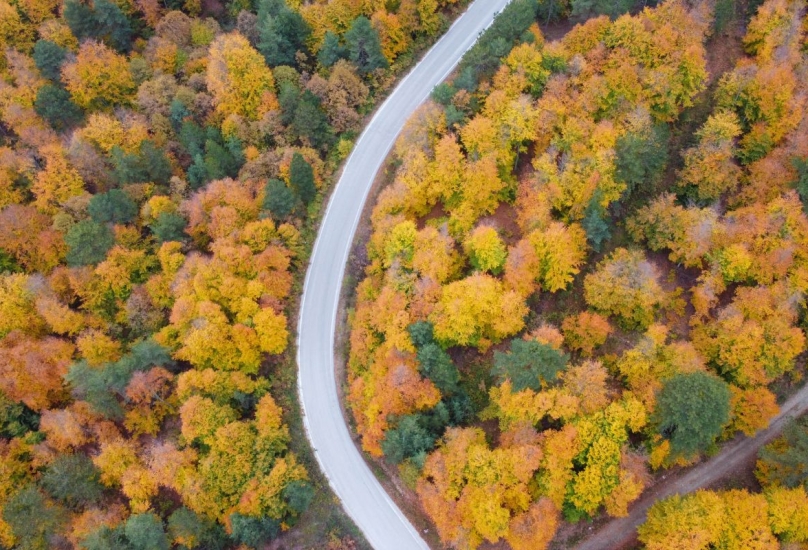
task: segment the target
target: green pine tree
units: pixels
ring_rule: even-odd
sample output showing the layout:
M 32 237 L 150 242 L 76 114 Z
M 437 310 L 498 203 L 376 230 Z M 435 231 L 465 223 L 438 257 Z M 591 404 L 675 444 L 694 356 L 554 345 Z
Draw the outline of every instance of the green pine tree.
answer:
M 378 33 L 372 26 L 370 20 L 363 16 L 355 19 L 349 31 L 345 34 L 345 38 L 351 62 L 356 66 L 359 74 L 366 75 L 376 69 L 388 67 L 388 63 L 382 52 L 380 40 Z

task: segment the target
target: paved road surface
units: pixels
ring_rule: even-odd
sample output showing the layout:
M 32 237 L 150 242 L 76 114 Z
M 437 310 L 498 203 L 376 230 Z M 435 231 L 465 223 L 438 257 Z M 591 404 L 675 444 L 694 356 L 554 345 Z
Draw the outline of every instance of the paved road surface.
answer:
M 473 45 L 479 33 L 491 23 L 495 14 L 507 5 L 509 0 L 476 0 L 443 37 L 399 85 L 380 108 L 358 141 L 329 202 L 314 248 L 303 291 L 298 329 L 298 386 L 306 430 L 321 468 L 345 509 L 376 550 L 429 548 L 380 485 L 356 448 L 341 414 L 334 369 L 334 348 L 337 310 L 346 262 L 364 203 L 377 173 L 409 115 L 428 97 L 434 87 L 449 75 L 465 52 Z
M 796 418 L 808 411 L 808 384 L 784 403 L 778 416 L 771 422 L 769 427 L 752 438 L 743 437 L 728 444 L 722 451 L 707 462 L 690 470 L 686 474 L 655 486 L 650 493 L 643 496 L 629 509 L 629 516 L 613 520 L 605 525 L 578 545 L 575 550 L 615 550 L 630 542 L 634 537 L 636 529 L 645 519 L 647 510 L 658 499 L 677 494 L 686 494 L 701 488 L 708 487 L 754 456 L 758 449 L 776 437 L 792 418 Z

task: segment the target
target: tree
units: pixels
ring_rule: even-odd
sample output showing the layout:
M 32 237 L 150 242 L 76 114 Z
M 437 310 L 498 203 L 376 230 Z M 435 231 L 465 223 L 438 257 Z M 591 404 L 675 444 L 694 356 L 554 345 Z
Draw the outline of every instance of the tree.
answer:
M 290 165 L 289 174 L 289 185 L 295 192 L 302 202 L 305 207 L 312 201 L 316 194 L 316 189 L 313 168 L 303 157 L 299 152 L 295 152 Z
M 85 41 L 81 46 L 77 54 L 75 61 L 64 66 L 62 70 L 62 76 L 66 87 L 75 103 L 84 109 L 98 109 L 128 103 L 135 89 L 135 85 L 126 58 L 117 54 L 99 42 Z
M 171 546 L 160 519 L 154 513 L 144 513 L 130 516 L 124 526 L 124 532 L 133 550 L 168 550 Z
M 417 494 L 428 515 L 435 523 L 442 541 L 448 545 L 464 545 L 470 548 L 477 547 L 484 539 L 494 543 L 509 532 L 511 517 L 527 510 L 530 500 L 527 485 L 540 465 L 541 451 L 528 442 L 504 448 L 489 449 L 482 430 L 475 428 L 449 428 L 438 449 L 427 457 L 422 475 L 417 484 Z
M 317 58 L 320 64 L 328 68 L 332 67 L 335 63 L 341 59 L 347 59 L 349 54 L 346 48 L 341 45 L 338 36 L 329 30 L 326 33 L 317 55 Z
M 370 20 L 361 15 L 354 20 L 349 31 L 345 34 L 345 38 L 350 60 L 357 68 L 360 74 L 364 76 L 377 69 L 388 67 L 388 62 L 382 51 L 378 33 L 371 24 Z
M 66 248 L 61 234 L 52 228 L 53 223 L 51 218 L 31 206 L 15 205 L 6 206 L 0 213 L 0 249 L 14 258 L 17 264 L 28 271 L 48 274 L 62 262 Z
M 808 514 L 808 497 L 804 488 L 788 489 L 781 487 L 770 487 L 764 493 L 768 506 L 769 523 L 774 534 L 778 536 L 783 542 L 808 542 L 808 523 L 805 518 Z
M 657 397 L 657 403 L 653 418 L 657 433 L 670 442 L 671 455 L 675 458 L 681 457 L 689 460 L 699 453 L 706 451 L 720 434 L 729 421 L 730 401 L 730 392 L 727 384 L 718 378 L 704 372 L 694 372 L 685 374 L 678 374 L 664 382 L 663 386 Z
M 82 121 L 84 115 L 82 109 L 72 101 L 69 93 L 60 87 L 47 84 L 38 89 L 34 104 L 34 108 L 37 114 L 47 121 L 55 130 L 59 131 L 64 130 L 77 124 Z
M 75 347 L 67 341 L 49 336 L 40 340 L 25 335 L 18 330 L 4 336 L 0 343 L 0 389 L 11 399 L 22 402 L 33 411 L 40 411 L 66 399 L 67 393 L 62 378 L 66 373 Z
M 112 231 L 106 226 L 90 220 L 84 220 L 72 226 L 65 236 L 65 242 L 68 248 L 66 259 L 69 266 L 79 266 L 97 264 L 104 260 L 107 254 L 115 243 L 115 237 Z
M 771 527 L 772 510 L 764 495 L 751 494 L 744 490 L 714 492 L 702 490 L 685 496 L 678 495 L 657 501 L 649 510 L 646 522 L 638 528 L 639 537 L 649 550 L 663 550 L 671 548 L 692 549 L 714 548 L 772 550 L 780 549 L 780 544 L 775 537 Z
M 627 185 L 626 195 L 629 195 L 641 185 L 647 185 L 658 180 L 667 164 L 667 153 L 668 133 L 667 126 L 660 124 L 652 126 L 648 125 L 619 136 L 615 145 L 615 152 L 617 156 L 615 160 L 616 178 Z
M 266 112 L 270 110 L 274 101 L 274 79 L 262 56 L 252 47 L 246 39 L 237 33 L 220 35 L 210 46 L 210 60 L 208 64 L 207 79 L 208 90 L 214 95 L 217 110 L 225 116 L 236 114 L 252 120 L 257 120 Z
M 524 326 L 524 319 L 527 309 L 521 298 L 513 292 L 507 292 L 499 281 L 488 275 L 476 274 L 465 279 L 448 284 L 442 288 L 440 299 L 429 319 L 434 323 L 436 340 L 442 344 L 455 345 L 473 345 L 485 349 L 489 345 L 517 332 Z
M 396 428 L 387 431 L 381 444 L 385 457 L 395 463 L 401 463 L 404 459 L 418 456 L 431 450 L 435 443 L 435 438 L 427 429 L 420 425 L 418 415 L 407 415 L 400 419 Z
M 723 509 L 721 498 L 716 494 L 704 491 L 699 491 L 694 494 L 682 496 L 678 495 L 658 501 L 649 509 L 647 519 L 638 529 L 639 539 L 651 550 L 664 550 L 670 548 L 677 548 L 692 550 L 707 548 L 718 543 L 722 527 Z
M 268 65 L 275 67 L 281 65 L 294 65 L 296 61 L 295 55 L 298 50 L 305 50 L 305 44 L 311 33 L 311 29 L 299 12 L 291 9 L 283 2 L 280 8 L 271 9 L 267 4 L 275 4 L 274 0 L 264 0 L 259 2 L 258 9 L 258 28 L 259 36 L 258 49 L 264 56 Z
M 760 449 L 755 474 L 759 481 L 766 486 L 781 486 L 791 488 L 808 485 L 808 440 L 808 420 L 803 418 L 790 422 L 783 431 L 782 436 Z
M 611 228 L 608 222 L 608 213 L 602 202 L 602 193 L 600 189 L 597 189 L 584 212 L 584 217 L 580 224 L 586 233 L 586 238 L 593 250 L 600 253 L 602 243 L 611 237 Z
M 127 398 L 125 393 L 133 374 L 137 372 L 168 365 L 170 361 L 167 351 L 152 340 L 145 340 L 133 345 L 129 353 L 115 362 L 97 366 L 91 366 L 85 361 L 76 362 L 71 367 L 65 379 L 73 388 L 76 396 L 88 403 L 96 412 L 109 418 L 120 420 L 124 415 L 120 402 Z
M 185 230 L 187 226 L 187 221 L 181 214 L 174 212 L 161 212 L 149 226 L 150 229 L 160 243 L 176 241 L 184 241 L 187 237 Z
M 43 213 L 53 215 L 68 200 L 84 193 L 84 182 L 78 172 L 71 166 L 66 157 L 65 152 L 59 145 L 44 145 L 40 150 L 46 161 L 45 169 L 38 172 L 31 189 L 36 197 L 33 205 Z
M 630 11 L 636 5 L 636 0 L 571 0 L 571 15 L 575 17 L 588 16 L 606 15 L 613 19 Z
M 562 328 L 567 346 L 575 350 L 580 350 L 583 356 L 591 356 L 595 348 L 604 344 L 612 329 L 607 319 L 598 314 L 586 311 L 574 316 L 567 317 L 562 324 Z
M 603 313 L 617 315 L 621 323 L 630 328 L 643 328 L 649 326 L 665 294 L 658 282 L 656 270 L 652 264 L 646 260 L 642 251 L 630 251 L 621 248 L 616 250 L 605 260 L 599 264 L 596 272 L 586 276 L 584 283 L 584 292 L 587 303 L 595 309 Z
M 527 388 L 537 391 L 550 385 L 556 380 L 558 375 L 567 365 L 568 357 L 549 345 L 517 338 L 511 341 L 510 351 L 506 353 L 495 351 L 494 356 L 494 367 L 491 373 L 497 377 L 500 384 L 507 380 L 511 381 L 515 392 Z
M 67 56 L 67 50 L 49 40 L 40 39 L 34 44 L 33 58 L 37 67 L 44 76 L 54 82 L 59 82 L 61 77 L 61 67 Z
M 742 133 L 737 116 L 731 112 L 721 112 L 711 116 L 697 133 L 700 142 L 696 147 L 686 150 L 683 155 L 685 165 L 680 175 L 683 185 L 695 186 L 699 200 L 717 199 L 723 192 L 731 191 L 737 186 L 740 170 L 733 160 L 735 153 L 734 139 Z
M 269 211 L 273 218 L 277 220 L 284 220 L 293 212 L 298 204 L 298 199 L 295 194 L 283 181 L 274 178 L 269 180 L 265 188 L 265 192 L 263 204 L 263 208 Z
M 796 312 L 782 291 L 776 287 L 759 287 L 738 288 L 732 303 L 718 311 L 716 316 L 700 326 L 693 332 L 693 343 L 722 376 L 743 388 L 765 385 L 794 368 L 794 360 L 805 348 L 806 339 L 801 329 L 795 326 Z
M 124 533 L 123 524 L 113 528 L 107 525 L 103 525 L 80 540 L 82 550 L 111 550 L 128 549 L 129 545 Z
M 174 511 L 168 518 L 168 532 L 171 540 L 188 548 L 209 548 L 213 550 L 222 550 L 226 549 L 225 535 L 221 527 L 208 520 L 204 519 L 188 508 L 182 507 Z
M 88 212 L 93 220 L 98 224 L 104 224 L 108 223 L 117 224 L 124 224 L 129 223 L 136 218 L 138 211 L 136 204 L 122 191 L 118 189 L 113 189 L 106 193 L 95 194 L 91 199 L 88 206 Z
M 37 430 L 39 421 L 39 417 L 29 408 L 21 403 L 13 401 L 7 397 L 4 393 L 0 393 L 0 435 L 9 439 L 23 436 L 28 432 Z
M 43 474 L 41 480 L 42 487 L 52 497 L 73 508 L 97 503 L 101 498 L 103 491 L 98 470 L 88 457 L 80 454 L 72 455 L 59 455 L 48 467 Z
M 23 488 L 5 503 L 2 513 L 3 519 L 11 528 L 17 541 L 16 547 L 22 550 L 44 550 L 50 547 L 50 538 L 61 530 L 67 518 L 64 510 L 49 502 L 34 486 L 30 485 Z
M 308 482 L 302 481 L 291 481 L 283 490 L 283 498 L 286 500 L 291 511 L 298 516 L 307 510 L 314 497 L 314 490 Z
M 514 550 L 544 550 L 550 543 L 557 529 L 559 518 L 559 514 L 557 509 L 549 498 L 544 497 L 531 504 L 527 511 L 514 517 L 511 521 L 508 533 L 505 538 Z
M 82 40 L 90 38 L 100 40 L 121 52 L 127 52 L 131 48 L 132 38 L 131 24 L 129 20 L 117 5 L 107 0 L 95 0 L 92 9 L 76 0 L 69 0 L 65 2 L 64 15 L 65 20 L 76 38 Z
M 326 114 L 322 109 L 320 99 L 306 89 L 300 96 L 300 100 L 296 104 L 293 117 L 291 123 L 291 128 L 295 135 L 302 140 L 305 145 L 307 143 L 314 147 L 322 147 L 330 144 L 333 138 Z
M 469 236 L 463 244 L 466 253 L 472 266 L 479 271 L 487 271 L 495 275 L 501 272 L 507 257 L 507 251 L 504 244 L 494 228 L 489 226 L 478 226 Z
M 258 548 L 277 537 L 280 531 L 280 527 L 277 521 L 267 517 L 261 518 L 246 516 L 237 513 L 230 516 L 230 522 L 232 530 L 232 538 L 238 542 L 254 548 Z
M 84 114 L 79 106 L 71 101 L 69 93 L 57 86 L 47 84 L 38 90 L 34 102 L 34 109 L 38 115 L 45 119 L 51 126 L 54 130 L 61 131 L 76 125 L 83 120 Z
M 457 368 L 452 361 L 450 356 L 436 343 L 431 341 L 418 347 L 417 356 L 419 364 L 419 371 L 433 382 L 438 389 L 444 394 L 450 394 L 457 391 L 460 375 Z
M 536 279 L 542 284 L 544 289 L 553 292 L 565 289 L 572 281 L 586 257 L 586 233 L 579 224 L 575 223 L 568 225 L 558 222 L 552 222 L 546 229 L 533 231 L 526 237 L 533 247 L 539 263 L 539 272 Z

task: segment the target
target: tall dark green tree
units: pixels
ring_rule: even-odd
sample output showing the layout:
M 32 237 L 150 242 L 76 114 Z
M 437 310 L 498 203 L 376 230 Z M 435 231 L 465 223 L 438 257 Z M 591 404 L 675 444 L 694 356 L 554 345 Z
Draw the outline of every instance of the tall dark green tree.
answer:
M 321 107 L 320 99 L 308 90 L 305 90 L 301 95 L 294 111 L 294 116 L 291 124 L 291 128 L 295 135 L 304 142 L 306 141 L 314 147 L 318 148 L 326 146 L 333 141 L 332 131 L 325 113 Z
M 799 195 L 803 205 L 803 210 L 808 214 L 808 159 L 803 159 L 795 156 L 791 161 L 798 174 L 797 180 L 793 184 Z
M 115 243 L 115 237 L 111 229 L 105 225 L 97 223 L 91 220 L 83 220 L 70 227 L 64 238 L 68 248 L 66 258 L 68 265 L 75 267 L 79 266 L 96 264 L 104 260 L 108 252 Z
M 253 548 L 258 548 L 277 537 L 280 532 L 280 526 L 278 522 L 270 518 L 257 518 L 246 516 L 237 513 L 230 516 L 230 520 L 232 529 L 232 538 L 237 542 Z
M 148 181 L 160 185 L 167 185 L 172 175 L 172 170 L 171 165 L 163 150 L 159 149 L 151 140 L 144 140 L 140 145 L 140 156 L 148 175 Z
M 689 459 L 709 448 L 720 434 L 729 420 L 730 404 L 730 392 L 726 383 L 716 376 L 703 372 L 694 372 L 685 374 L 679 374 L 667 380 L 658 394 L 656 406 L 653 416 L 653 422 L 659 434 L 670 442 L 671 456 Z
M 279 221 L 284 220 L 294 211 L 299 202 L 293 191 L 282 181 L 277 179 L 270 179 L 266 185 L 263 206 L 271 215 L 274 219 Z
M 282 493 L 283 498 L 288 504 L 292 511 L 298 516 L 307 510 L 311 503 L 314 497 L 314 491 L 310 484 L 304 481 L 293 481 L 286 486 Z
M 144 513 L 130 516 L 126 522 L 124 528 L 124 532 L 132 550 L 169 550 L 171 546 L 163 525 L 159 517 L 152 513 Z
M 35 99 L 34 106 L 35 112 L 49 123 L 51 127 L 58 131 L 64 130 L 78 124 L 83 118 L 83 112 L 81 108 L 73 102 L 70 95 L 67 91 L 60 87 L 49 84 L 47 84 L 39 88 Z
M 258 14 L 258 30 L 259 34 L 258 49 L 264 56 L 269 66 L 274 67 L 281 65 L 294 65 L 296 61 L 295 56 L 296 52 L 305 50 L 305 43 L 311 33 L 310 28 L 299 12 L 291 9 L 284 2 L 275 0 L 260 0 Z
M 94 0 L 92 9 L 78 0 L 66 0 L 64 5 L 63 16 L 74 35 L 80 40 L 90 38 L 102 41 L 111 47 L 121 52 L 128 52 L 132 44 L 132 29 L 130 21 L 118 6 L 108 0 Z
M 584 212 L 584 218 L 581 223 L 586 233 L 589 244 L 596 252 L 600 252 L 602 243 L 610 238 L 611 234 L 611 229 L 608 220 L 608 213 L 601 203 L 602 194 L 598 188 Z
M 88 457 L 82 454 L 68 454 L 58 456 L 47 468 L 41 478 L 41 484 L 45 491 L 52 497 L 75 509 L 80 507 L 97 503 L 101 498 L 104 488 L 100 481 L 100 472 Z
M 90 200 L 88 207 L 88 211 L 94 222 L 101 224 L 107 223 L 120 224 L 125 224 L 130 222 L 136 217 L 138 212 L 137 205 L 122 191 L 118 189 L 113 189 L 108 192 L 94 195 Z
M 187 222 L 185 218 L 179 214 L 174 212 L 161 212 L 154 222 L 149 225 L 149 227 L 155 237 L 160 243 L 172 241 L 180 242 L 185 240 L 187 236 L 185 230 L 187 226 Z
M 39 416 L 22 403 L 11 400 L 4 393 L 0 392 L 0 436 L 7 438 L 19 437 L 25 435 L 28 431 L 37 431 L 39 423 Z
M 290 165 L 289 181 L 290 185 L 305 206 L 313 200 L 316 195 L 316 189 L 314 177 L 314 172 L 312 167 L 299 152 L 295 152 Z
M 37 67 L 44 77 L 58 83 L 61 79 L 61 67 L 67 55 L 67 50 L 56 44 L 50 41 L 41 39 L 35 43 L 33 53 L 33 58 Z
M 569 356 L 548 345 L 535 341 L 529 341 L 519 338 L 511 340 L 510 351 L 506 353 L 494 352 L 494 367 L 491 371 L 501 384 L 506 380 L 511 380 L 514 391 L 518 391 L 527 388 L 537 391 L 555 381 L 559 372 L 566 368 Z
M 360 74 L 366 75 L 376 69 L 388 67 L 388 63 L 382 52 L 380 40 L 378 33 L 372 26 L 370 20 L 363 16 L 355 19 L 350 29 L 345 35 L 345 39 L 351 62 L 355 65 Z
M 3 518 L 11 528 L 17 541 L 15 548 L 21 550 L 42 550 L 51 547 L 51 538 L 60 531 L 67 519 L 66 511 L 62 508 L 47 500 L 33 485 L 28 485 L 8 500 L 3 508 Z
M 338 36 L 331 31 L 327 31 L 322 44 L 317 55 L 318 62 L 325 67 L 330 68 L 339 60 L 348 58 L 348 50 L 341 44 Z
M 80 541 L 80 546 L 82 550 L 131 550 L 125 535 L 123 524 L 113 529 L 103 524 L 101 527 L 89 534 Z
M 669 132 L 667 126 L 663 124 L 659 124 L 644 131 L 626 133 L 617 139 L 615 150 L 617 156 L 615 162 L 617 179 L 627 184 L 626 195 L 630 195 L 633 191 L 641 186 L 653 185 L 662 174 L 668 159 L 668 146 Z
M 457 393 L 460 374 L 447 352 L 434 341 L 434 331 L 432 323 L 425 321 L 420 321 L 408 326 L 408 332 L 413 343 L 416 347 L 419 370 L 425 377 L 429 378 L 444 395 L 449 395 Z
M 386 458 L 395 463 L 401 463 L 405 458 L 410 458 L 429 451 L 434 447 L 435 437 L 419 423 L 419 415 L 408 415 L 401 418 L 395 428 L 387 431 L 381 445 Z

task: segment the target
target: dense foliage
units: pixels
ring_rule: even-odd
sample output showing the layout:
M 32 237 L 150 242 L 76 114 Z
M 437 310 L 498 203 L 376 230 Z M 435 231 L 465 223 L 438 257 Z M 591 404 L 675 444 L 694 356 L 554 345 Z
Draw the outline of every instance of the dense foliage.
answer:
M 445 28 L 450 0 L 402 0 L 398 2 L 261 0 L 254 1 L 52 0 L 0 1 L 0 348 L 0 546 L 25 549 L 82 548 L 89 550 L 259 547 L 295 525 L 314 495 L 307 471 L 289 447 L 291 437 L 273 384 L 288 356 L 290 296 L 306 255 L 306 235 L 319 209 L 320 192 L 351 147 L 363 117 L 416 51 Z
M 464 60 L 453 79 L 436 88 L 430 100 L 410 119 L 394 150 L 397 169 L 372 210 L 365 276 L 356 289 L 348 369 L 349 401 L 365 451 L 395 463 L 447 545 L 468 548 L 504 540 L 514 548 L 545 549 L 562 518 L 574 521 L 601 513 L 622 517 L 649 481 L 650 471 L 693 463 L 739 431 L 751 436 L 779 412 L 773 386 L 792 374 L 806 345 L 803 329 L 808 267 L 808 221 L 804 209 L 806 138 L 806 16 L 803 2 L 767 0 L 750 19 L 739 61 L 724 74 L 709 74 L 705 42 L 725 22 L 724 3 L 670 1 L 623 16 L 633 2 L 515 2 Z M 748 548 L 743 529 L 772 531 L 768 540 L 806 540 L 779 521 L 783 501 L 803 502 L 805 494 L 771 492 L 766 497 L 742 494 L 684 497 L 663 507 L 646 531 L 706 528 L 697 548 Z M 569 13 L 593 16 L 554 42 L 546 42 L 535 21 Z M 779 449 L 766 454 L 766 476 L 793 476 L 794 453 Z M 461 418 L 440 412 L 461 399 L 472 409 Z M 680 548 L 674 535 L 665 547 L 649 534 L 643 539 L 652 548 Z

